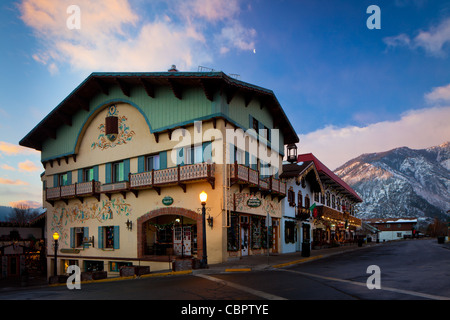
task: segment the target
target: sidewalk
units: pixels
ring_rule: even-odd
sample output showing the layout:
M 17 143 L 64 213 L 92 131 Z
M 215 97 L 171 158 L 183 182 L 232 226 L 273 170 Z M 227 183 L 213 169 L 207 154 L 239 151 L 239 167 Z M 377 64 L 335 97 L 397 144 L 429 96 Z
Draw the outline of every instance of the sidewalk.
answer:
M 274 268 L 279 268 L 294 264 L 298 264 L 343 253 L 366 248 L 382 244 L 369 243 L 359 247 L 355 244 L 331 248 L 312 250 L 309 257 L 303 257 L 300 252 L 293 253 L 262 255 L 247 256 L 239 258 L 232 259 L 226 262 L 218 264 L 210 264 L 207 269 L 199 269 L 184 271 L 172 272 L 171 270 L 152 272 L 149 274 L 140 277 L 149 277 L 188 274 L 209 274 L 231 272 L 244 272 L 257 271 Z M 30 277 L 26 284 L 22 283 L 20 278 L 4 279 L 0 279 L 0 292 L 11 290 L 24 290 L 39 287 L 45 287 L 49 286 L 46 277 Z M 128 278 L 121 278 L 120 277 L 94 281 L 95 282 L 100 282 L 124 280 Z

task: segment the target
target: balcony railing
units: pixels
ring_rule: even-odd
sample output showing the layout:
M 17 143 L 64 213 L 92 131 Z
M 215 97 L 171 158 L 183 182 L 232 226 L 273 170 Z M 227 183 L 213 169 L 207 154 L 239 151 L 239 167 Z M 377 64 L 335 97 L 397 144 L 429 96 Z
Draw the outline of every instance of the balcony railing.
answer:
M 215 173 L 215 164 L 200 163 L 198 164 L 194 164 L 174 167 L 165 169 L 155 170 L 139 173 L 130 174 L 129 180 L 130 182 L 130 190 L 136 192 L 137 190 L 153 188 L 159 193 L 162 186 L 178 185 L 186 192 L 186 183 L 204 180 L 210 183 L 214 189 Z
M 70 185 L 60 186 L 46 189 L 46 200 L 53 205 L 54 201 L 61 200 L 67 201 L 72 198 L 79 198 L 83 203 L 83 198 L 86 197 L 93 196 L 99 199 L 100 187 L 100 182 L 92 180 L 94 181 L 79 183 L 75 183 Z
M 241 188 L 248 186 L 251 188 L 256 188 L 262 192 L 269 193 L 273 195 L 282 196 L 284 197 L 286 194 L 286 184 L 279 180 L 272 177 L 260 178 L 259 171 L 248 167 L 242 164 L 235 163 L 230 165 L 230 176 L 231 184 L 239 184 Z

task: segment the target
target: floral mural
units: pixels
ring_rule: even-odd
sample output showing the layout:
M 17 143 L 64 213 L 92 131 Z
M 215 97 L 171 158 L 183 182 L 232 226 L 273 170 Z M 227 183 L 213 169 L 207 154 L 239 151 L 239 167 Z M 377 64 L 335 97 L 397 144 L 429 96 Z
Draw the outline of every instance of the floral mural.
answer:
M 112 199 L 112 200 L 97 202 L 77 202 L 69 206 L 60 205 L 53 208 L 48 217 L 51 219 L 50 224 L 50 235 L 57 231 L 60 235 L 60 242 L 68 245 L 70 240 L 69 230 L 68 225 L 80 227 L 89 220 L 95 220 L 101 223 L 116 216 L 129 216 L 131 213 L 131 205 L 125 202 L 123 198 Z
M 126 123 L 128 119 L 125 115 L 120 116 L 118 108 L 114 105 L 109 107 L 107 116 L 104 123 L 100 124 L 98 128 L 100 132 L 96 142 L 92 142 L 91 149 L 98 148 L 103 151 L 104 150 L 125 144 L 131 141 L 135 133 Z M 117 124 L 118 128 L 117 133 L 113 134 L 109 134 L 106 129 L 107 123 L 108 118 L 117 118 Z

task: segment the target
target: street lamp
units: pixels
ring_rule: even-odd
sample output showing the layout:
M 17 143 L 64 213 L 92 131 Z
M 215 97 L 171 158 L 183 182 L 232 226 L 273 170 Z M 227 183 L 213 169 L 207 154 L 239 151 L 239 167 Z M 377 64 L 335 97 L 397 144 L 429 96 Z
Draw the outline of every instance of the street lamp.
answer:
M 206 238 L 206 223 L 205 219 L 206 213 L 206 209 L 205 207 L 207 199 L 207 193 L 204 191 L 202 191 L 199 196 L 201 202 L 202 208 L 202 214 L 203 242 L 203 251 L 202 260 L 201 265 L 202 263 L 202 268 L 207 268 L 208 264 L 207 263 L 207 257 Z
M 53 238 L 55 242 L 54 253 L 54 276 L 57 276 L 57 257 L 58 243 L 59 235 L 56 231 L 53 235 Z

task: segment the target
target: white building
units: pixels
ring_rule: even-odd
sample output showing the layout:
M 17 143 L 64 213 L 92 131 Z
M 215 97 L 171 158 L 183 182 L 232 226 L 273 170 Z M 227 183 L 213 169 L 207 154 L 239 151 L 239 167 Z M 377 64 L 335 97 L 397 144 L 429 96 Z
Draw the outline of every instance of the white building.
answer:
M 296 156 L 297 162 L 291 157 L 289 158 L 290 151 L 288 148 L 288 159 L 292 162 L 283 164 L 283 172 L 280 176 L 287 185 L 287 196 L 282 200 L 281 241 L 281 252 L 286 253 L 314 249 L 356 242 L 356 229 L 361 228 L 361 220 L 353 216 L 355 204 L 363 201 L 356 192 L 324 165 L 312 154 L 304 154 Z M 310 255 L 306 251 L 305 256 Z

